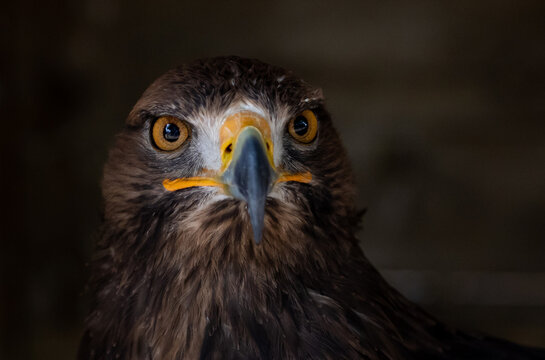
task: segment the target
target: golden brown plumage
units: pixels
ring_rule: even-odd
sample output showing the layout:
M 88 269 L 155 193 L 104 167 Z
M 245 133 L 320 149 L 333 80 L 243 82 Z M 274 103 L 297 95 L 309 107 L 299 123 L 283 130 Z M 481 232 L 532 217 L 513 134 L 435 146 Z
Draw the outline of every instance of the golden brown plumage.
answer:
M 92 306 L 79 354 L 79 359 L 304 359 L 437 359 L 460 358 L 491 359 L 545 359 L 544 353 L 492 339 L 468 335 L 442 325 L 391 288 L 365 258 L 354 235 L 360 217 L 354 206 L 354 191 L 347 157 L 324 106 L 322 92 L 282 69 L 254 60 L 231 57 L 202 60 L 170 71 L 153 83 L 134 107 L 108 158 L 103 177 L 104 221 L 92 268 Z M 172 151 L 167 141 L 179 139 L 176 128 L 152 131 L 155 121 L 164 117 L 179 118 L 178 128 L 187 126 L 188 138 Z M 257 132 L 238 121 L 222 139 L 225 120 L 234 114 L 244 114 Z M 308 134 L 310 117 L 297 118 L 309 110 L 316 119 L 316 134 Z M 163 182 L 178 179 L 179 188 L 166 188 Z M 165 136 L 166 151 L 157 141 L 156 136 Z M 208 181 L 195 186 L 195 178 Z

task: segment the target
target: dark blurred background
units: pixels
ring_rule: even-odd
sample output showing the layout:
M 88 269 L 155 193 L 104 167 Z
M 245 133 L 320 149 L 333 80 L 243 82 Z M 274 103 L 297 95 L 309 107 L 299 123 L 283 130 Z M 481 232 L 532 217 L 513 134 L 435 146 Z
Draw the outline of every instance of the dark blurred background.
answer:
M 99 223 L 101 207 L 99 183 L 108 148 L 130 109 L 149 83 L 172 66 L 201 57 L 232 54 L 256 58 L 292 69 L 313 84 L 322 87 L 357 174 L 360 206 L 368 208 L 360 238 L 366 254 L 389 281 L 436 316 L 464 329 L 482 331 L 529 345 L 545 346 L 545 1 L 496 1 L 362 2 L 276 1 L 160 2 L 92 0 L 20 1 L 4 3 L 0 15 L 2 45 L 0 91 L 2 134 L 0 138 L 2 215 L 1 238 L 0 359 L 67 359 L 74 358 L 86 310 L 84 291 L 88 261 Z

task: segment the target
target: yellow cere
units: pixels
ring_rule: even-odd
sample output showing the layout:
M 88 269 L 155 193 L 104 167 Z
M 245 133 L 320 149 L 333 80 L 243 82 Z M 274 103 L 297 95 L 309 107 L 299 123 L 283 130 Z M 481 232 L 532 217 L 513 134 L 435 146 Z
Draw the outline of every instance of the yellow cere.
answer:
M 225 121 L 220 130 L 220 147 L 222 163 L 222 170 L 225 170 L 229 166 L 239 133 L 247 126 L 252 126 L 259 130 L 267 147 L 267 156 L 272 166 L 274 167 L 273 158 L 273 144 L 271 138 L 271 131 L 268 122 L 262 117 L 250 111 L 242 111 L 229 116 Z

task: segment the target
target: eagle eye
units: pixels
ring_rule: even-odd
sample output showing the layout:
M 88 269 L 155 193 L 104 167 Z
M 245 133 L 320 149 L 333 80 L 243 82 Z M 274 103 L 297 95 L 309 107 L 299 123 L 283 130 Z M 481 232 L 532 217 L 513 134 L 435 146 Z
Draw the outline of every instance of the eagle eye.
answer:
M 317 120 L 315 114 L 310 110 L 305 110 L 299 115 L 290 120 L 288 127 L 288 130 L 291 136 L 299 142 L 307 144 L 313 141 L 316 137 L 318 126 Z
M 152 139 L 155 146 L 161 150 L 168 151 L 172 151 L 177 149 L 186 141 L 189 136 L 189 128 L 187 124 L 180 119 L 170 116 L 160 116 L 154 123 L 152 129 Z

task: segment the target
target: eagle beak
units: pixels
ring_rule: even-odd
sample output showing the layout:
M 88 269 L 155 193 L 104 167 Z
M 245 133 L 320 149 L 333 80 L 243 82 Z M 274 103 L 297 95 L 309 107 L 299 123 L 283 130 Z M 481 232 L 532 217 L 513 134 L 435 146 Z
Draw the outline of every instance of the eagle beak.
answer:
M 260 131 L 255 126 L 246 126 L 239 132 L 229 165 L 222 175 L 223 182 L 227 187 L 232 196 L 246 202 L 256 244 L 261 242 L 264 223 L 265 205 L 267 196 L 278 176 L 270 161 L 270 156 L 268 155 L 267 146 Z

